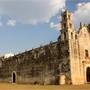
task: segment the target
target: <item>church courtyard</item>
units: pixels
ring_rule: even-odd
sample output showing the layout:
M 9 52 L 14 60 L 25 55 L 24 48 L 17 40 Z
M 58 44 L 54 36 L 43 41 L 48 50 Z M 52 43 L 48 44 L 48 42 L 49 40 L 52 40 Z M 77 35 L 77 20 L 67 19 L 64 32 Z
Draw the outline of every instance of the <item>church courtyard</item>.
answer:
M 61 85 L 55 85 L 57 86 L 53 85 L 45 85 L 47 86 L 36 85 L 22 84 L 12 84 L 4 83 L 0 83 L 0 90 L 90 90 L 90 84 L 80 85 L 63 85 L 59 86 Z

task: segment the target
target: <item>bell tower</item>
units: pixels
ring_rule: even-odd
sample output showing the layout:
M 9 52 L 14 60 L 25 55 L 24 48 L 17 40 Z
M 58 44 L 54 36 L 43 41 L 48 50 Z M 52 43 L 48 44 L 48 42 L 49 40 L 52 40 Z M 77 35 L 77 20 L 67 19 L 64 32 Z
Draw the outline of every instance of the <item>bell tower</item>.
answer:
M 63 12 L 61 16 L 61 20 L 62 18 L 61 23 L 61 32 L 60 30 L 61 34 L 61 40 L 65 40 L 66 39 L 67 40 L 72 37 L 71 35 L 73 31 L 74 27 L 73 28 L 72 17 L 72 13 L 66 10 L 66 11 Z
M 73 30 L 71 29 L 73 29 L 72 20 L 72 13 L 66 10 L 61 16 L 62 18 L 61 25 L 61 29 Z
M 68 83 L 71 82 L 71 75 L 70 62 L 71 58 L 70 60 L 71 56 L 70 58 L 71 54 L 71 48 L 69 47 L 73 46 L 71 44 L 73 40 L 73 35 L 74 37 L 73 32 L 74 31 L 73 28 L 72 17 L 72 13 L 66 10 L 66 11 L 63 12 L 61 16 L 61 20 L 62 18 L 61 23 L 61 28 L 60 33 L 61 33 L 58 39 L 59 54 L 59 58 L 61 62 L 60 65 L 60 72 L 62 73 L 60 76 L 60 80 L 61 78 L 60 84 L 62 84 L 63 83 L 62 76 L 63 75 L 65 78 L 64 83 Z

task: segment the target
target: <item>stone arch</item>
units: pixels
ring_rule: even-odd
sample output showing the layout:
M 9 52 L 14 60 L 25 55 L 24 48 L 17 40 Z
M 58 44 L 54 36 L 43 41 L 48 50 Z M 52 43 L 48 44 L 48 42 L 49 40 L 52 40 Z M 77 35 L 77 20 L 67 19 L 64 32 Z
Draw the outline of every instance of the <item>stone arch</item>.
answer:
M 86 78 L 87 82 L 90 82 L 90 67 L 87 67 L 86 72 Z
M 16 72 L 14 70 L 12 73 L 12 83 L 16 83 Z

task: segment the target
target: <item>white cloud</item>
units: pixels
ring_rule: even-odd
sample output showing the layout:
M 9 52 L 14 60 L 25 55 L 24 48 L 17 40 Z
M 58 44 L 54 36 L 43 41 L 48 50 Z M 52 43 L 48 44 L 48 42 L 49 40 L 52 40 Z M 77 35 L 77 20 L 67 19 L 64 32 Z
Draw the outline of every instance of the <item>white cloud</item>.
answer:
M 16 26 L 16 21 L 14 20 L 8 20 L 6 24 L 8 26 Z
M 80 22 L 88 24 L 89 22 L 90 24 L 90 2 L 86 2 L 88 3 L 80 3 L 77 5 L 77 9 L 74 13 L 74 19 L 75 27 L 78 27 L 80 23 Z
M 15 55 L 11 53 L 8 53 L 4 55 L 4 59 L 5 58 L 13 57 Z
M 50 24 L 50 28 L 52 28 L 56 30 L 60 30 L 61 29 L 60 24 L 61 23 L 55 24 L 53 23 L 55 22 L 51 22 Z
M 3 15 L 8 15 L 9 17 L 14 19 L 20 22 L 25 23 L 32 24 L 36 24 L 42 22 L 49 22 L 50 18 L 58 13 L 58 11 L 65 7 L 65 1 L 67 0 L 0 0 L 0 14 Z
M 4 25 L 2 24 L 4 23 L 0 22 L 0 27 Z

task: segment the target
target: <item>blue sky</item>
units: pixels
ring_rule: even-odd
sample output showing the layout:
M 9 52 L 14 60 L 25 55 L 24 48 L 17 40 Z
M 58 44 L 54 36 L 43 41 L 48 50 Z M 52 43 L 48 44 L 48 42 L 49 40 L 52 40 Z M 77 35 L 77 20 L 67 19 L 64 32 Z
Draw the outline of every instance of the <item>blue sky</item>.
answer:
M 60 33 L 59 30 L 60 29 L 58 25 L 60 24 L 57 24 L 61 21 L 60 16 L 62 10 L 66 8 L 71 11 L 74 15 L 74 23 L 76 26 L 77 29 L 77 24 L 81 21 L 85 23 L 89 23 L 90 21 L 89 10 L 90 12 L 90 4 L 89 0 L 52 0 L 0 0 L 0 55 L 2 55 L 8 53 L 18 53 L 23 52 L 27 50 L 29 50 L 33 48 L 38 47 L 41 45 L 44 45 L 50 43 L 50 41 L 56 41 Z M 81 17 L 82 15 L 82 19 Z M 86 13 L 83 13 L 84 12 Z

